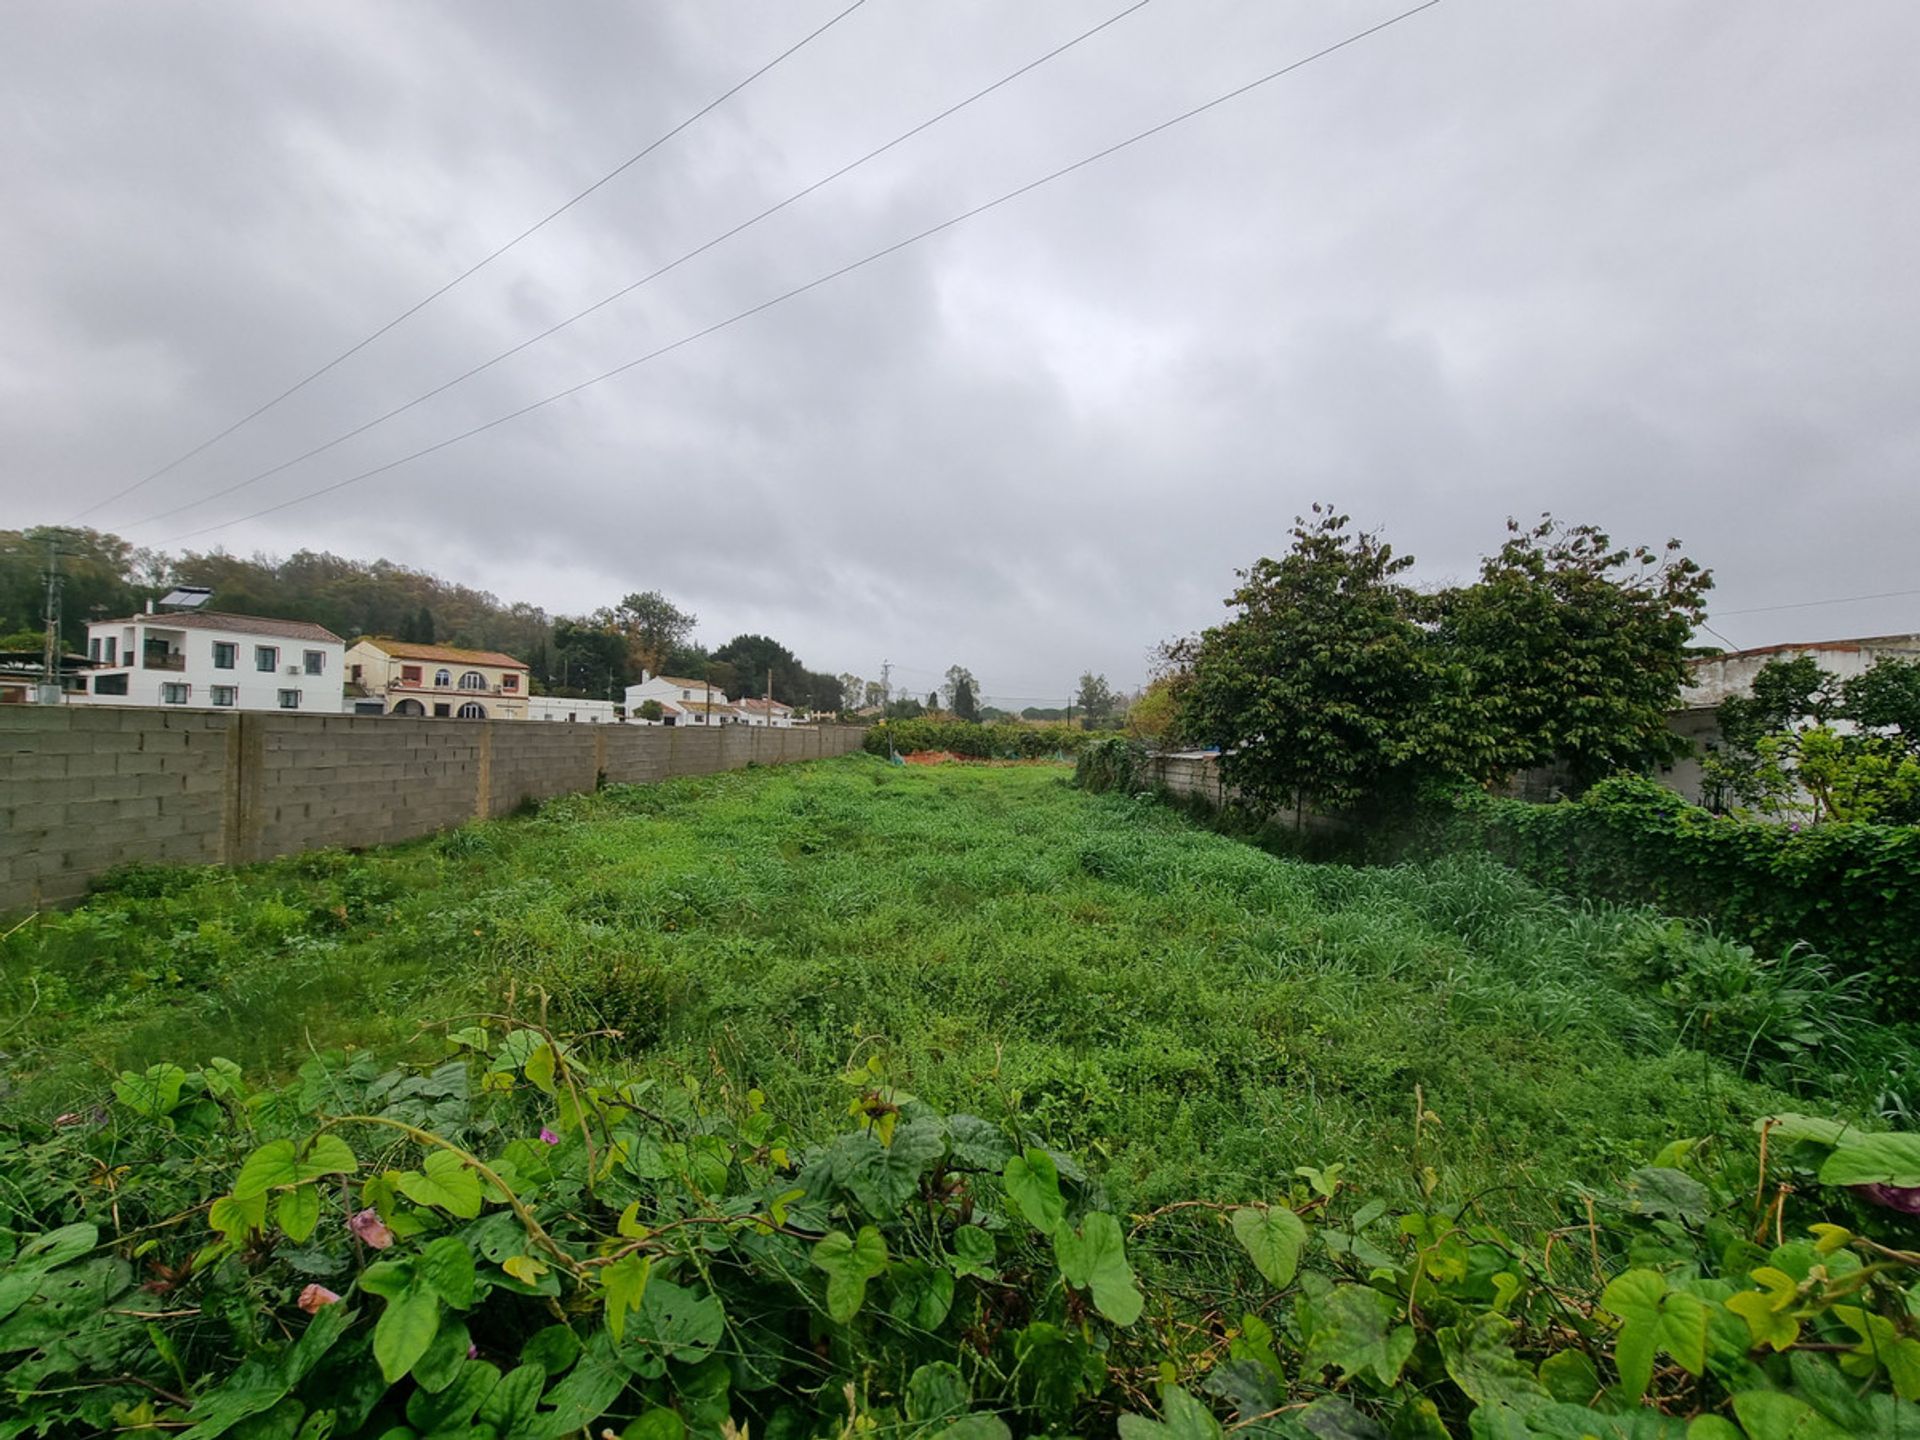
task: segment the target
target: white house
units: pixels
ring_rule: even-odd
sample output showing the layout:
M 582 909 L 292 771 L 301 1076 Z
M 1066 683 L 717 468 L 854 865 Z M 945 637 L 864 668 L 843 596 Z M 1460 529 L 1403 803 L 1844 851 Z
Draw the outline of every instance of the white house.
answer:
M 541 696 L 530 696 L 527 702 L 526 720 L 583 723 L 618 723 L 621 718 L 618 708 L 613 701 Z
M 1706 754 L 1719 748 L 1721 737 L 1716 709 L 1726 699 L 1750 694 L 1755 677 L 1769 661 L 1810 657 L 1824 670 L 1844 681 L 1860 675 L 1883 657 L 1920 657 L 1920 634 L 1898 635 L 1775 645 L 1714 655 L 1690 661 L 1688 682 L 1682 692 L 1681 708 L 1668 715 L 1669 727 L 1690 742 L 1693 752 L 1661 771 L 1661 782 L 1696 804 L 1709 800 L 1702 762 Z
M 745 699 L 735 703 L 746 724 L 758 727 L 791 728 L 793 724 L 793 708 L 775 700 L 761 699 Z
M 88 657 L 92 668 L 86 678 L 86 690 L 69 695 L 70 702 L 128 706 L 170 706 L 337 714 L 343 710 L 344 640 L 321 626 L 308 622 L 213 612 L 149 613 L 89 624 Z
M 662 722 L 669 725 L 720 725 L 741 723 L 743 717 L 723 692 L 704 681 L 664 676 L 652 676 L 626 689 L 626 710 L 633 717 L 647 701 L 658 702 L 662 712 Z

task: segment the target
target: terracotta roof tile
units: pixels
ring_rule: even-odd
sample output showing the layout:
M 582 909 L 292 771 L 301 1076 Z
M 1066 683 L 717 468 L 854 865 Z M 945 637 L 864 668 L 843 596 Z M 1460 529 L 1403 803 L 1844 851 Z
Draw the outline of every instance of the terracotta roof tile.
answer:
M 362 637 L 356 644 L 367 644 L 394 658 L 399 659 L 486 665 L 521 670 L 528 670 L 526 663 L 504 653 L 447 646 L 411 643 L 378 637 Z
M 340 644 L 345 644 L 341 637 L 313 622 L 204 611 L 143 613 L 115 620 L 91 622 L 95 624 L 118 625 L 143 624 L 166 628 L 213 630 Z

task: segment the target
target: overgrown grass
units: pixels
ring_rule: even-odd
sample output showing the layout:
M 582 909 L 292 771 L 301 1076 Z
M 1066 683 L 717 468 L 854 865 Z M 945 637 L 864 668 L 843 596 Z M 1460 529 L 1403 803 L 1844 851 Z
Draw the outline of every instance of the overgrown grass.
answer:
M 41 917 L 0 944 L 9 1107 L 80 1109 L 117 1069 L 225 1055 L 254 1070 L 284 1067 L 314 1048 L 405 1046 L 422 1023 L 548 1000 L 556 1027 L 619 1032 L 605 1043 L 648 1064 L 756 1084 L 801 1131 L 832 1131 L 846 1108 L 842 1072 L 878 1053 L 893 1082 L 946 1108 L 1019 1113 L 1056 1144 L 1097 1158 L 1118 1203 L 1260 1196 L 1302 1165 L 1347 1164 L 1349 1176 L 1388 1193 L 1410 1183 L 1416 1095 L 1439 1124 L 1456 1183 L 1527 1206 L 1570 1182 L 1641 1163 L 1675 1136 L 1723 1133 L 1780 1104 L 1779 1088 L 1817 1088 L 1845 1106 L 1848 1040 L 1874 1048 L 1873 1034 L 1815 963 L 1780 967 L 1641 910 L 1566 906 L 1486 859 L 1368 870 L 1288 861 L 1216 835 L 1152 801 L 1073 791 L 1062 768 L 909 769 L 856 757 L 563 798 L 534 815 L 360 856 L 324 853 L 241 871 L 132 872 L 73 913 Z

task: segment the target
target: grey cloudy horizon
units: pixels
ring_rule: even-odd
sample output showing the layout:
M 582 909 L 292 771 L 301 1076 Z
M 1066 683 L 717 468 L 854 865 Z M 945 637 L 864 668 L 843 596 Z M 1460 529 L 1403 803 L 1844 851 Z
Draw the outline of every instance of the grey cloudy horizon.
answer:
M 736 238 L 392 421 L 226 497 L 193 503 L 381 414 L 628 284 L 1110 16 L 1127 0 L 933 7 L 873 0 L 488 267 L 254 423 L 83 521 L 148 546 L 383 557 L 563 614 L 657 587 L 700 615 L 702 640 L 772 633 L 814 666 L 931 689 L 948 663 L 969 665 L 996 700 L 1057 704 L 1083 668 L 1137 685 L 1156 642 L 1215 622 L 1239 567 L 1284 548 L 1293 515 L 1326 500 L 1417 556 L 1423 582 L 1467 577 L 1514 517 L 1548 511 L 1637 543 L 1677 537 L 1718 576 L 1712 626 L 1735 646 L 1920 630 L 1920 595 L 1789 610 L 1764 607 L 1909 589 L 1920 454 L 1916 162 L 1920 157 L 1920 10 L 1884 0 L 1808 12 L 1783 5 L 1447 1 L 1113 157 L 538 411 L 319 498 L 227 523 L 422 449 L 704 329 L 1392 16 L 1403 4 L 1159 0 Z M 0 527 L 64 522 L 219 431 L 428 294 L 836 14 L 849 0 L 715 0 L 695 6 L 65 4 L 20 0 L 0 13 L 0 76 L 12 135 L 0 155 Z

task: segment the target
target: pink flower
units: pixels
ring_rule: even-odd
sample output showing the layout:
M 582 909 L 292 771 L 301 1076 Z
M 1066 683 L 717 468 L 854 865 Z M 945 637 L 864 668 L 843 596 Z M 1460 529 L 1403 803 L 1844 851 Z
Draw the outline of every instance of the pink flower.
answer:
M 469 1359 L 476 1359 L 479 1353 L 476 1343 L 470 1343 L 467 1354 Z
M 1882 1183 L 1867 1183 L 1849 1187 L 1853 1193 L 1873 1204 L 1908 1215 L 1920 1215 L 1920 1187 L 1905 1187 Z
M 561 1137 L 549 1127 L 543 1126 L 539 1132 L 539 1140 L 548 1145 L 555 1145 L 560 1143 Z
M 395 1238 L 392 1231 L 382 1222 L 374 1208 L 367 1208 L 353 1215 L 347 1222 L 349 1228 L 355 1236 L 371 1248 L 381 1250 L 391 1247 Z
M 310 1283 L 302 1290 L 298 1298 L 298 1307 L 311 1316 L 326 1306 L 338 1303 L 341 1299 L 340 1295 L 328 1288 L 317 1283 Z

